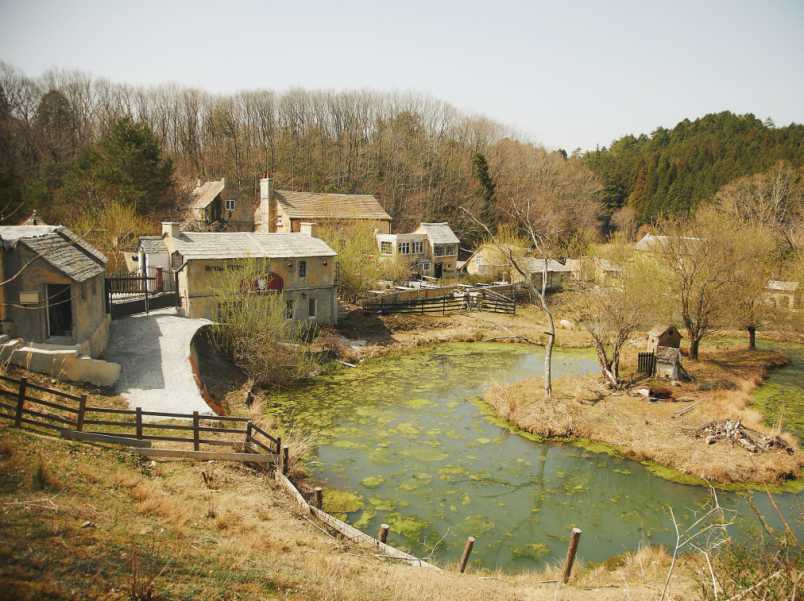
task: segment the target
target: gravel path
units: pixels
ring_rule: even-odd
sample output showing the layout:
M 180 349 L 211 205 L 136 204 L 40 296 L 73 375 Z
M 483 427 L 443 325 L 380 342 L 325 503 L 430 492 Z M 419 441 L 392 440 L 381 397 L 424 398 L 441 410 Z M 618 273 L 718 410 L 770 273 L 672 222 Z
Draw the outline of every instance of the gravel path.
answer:
M 127 400 L 130 408 L 141 407 L 145 411 L 188 413 L 195 411 L 203 413 L 213 413 L 200 394 L 193 375 L 189 359 L 191 339 L 199 328 L 212 322 L 204 319 L 190 319 L 178 316 L 172 308 L 152 312 L 148 315 L 140 315 L 112 321 L 110 342 L 103 358 L 122 364 L 122 372 L 115 389 Z

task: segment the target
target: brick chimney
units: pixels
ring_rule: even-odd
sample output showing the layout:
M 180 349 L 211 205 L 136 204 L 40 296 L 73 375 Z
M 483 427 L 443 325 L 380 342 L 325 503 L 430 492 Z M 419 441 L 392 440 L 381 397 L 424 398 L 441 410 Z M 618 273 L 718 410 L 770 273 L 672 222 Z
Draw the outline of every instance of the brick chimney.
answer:
M 255 232 L 272 232 L 276 231 L 276 202 L 273 196 L 272 182 L 270 177 L 260 178 L 260 192 L 259 203 L 255 213 Z

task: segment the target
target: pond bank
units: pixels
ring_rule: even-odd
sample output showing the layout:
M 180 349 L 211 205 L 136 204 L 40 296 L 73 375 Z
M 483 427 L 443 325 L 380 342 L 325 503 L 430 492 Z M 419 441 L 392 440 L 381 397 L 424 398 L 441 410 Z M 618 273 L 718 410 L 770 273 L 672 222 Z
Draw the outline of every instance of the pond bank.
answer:
M 752 404 L 751 395 L 772 369 L 787 364 L 784 355 L 774 350 L 747 351 L 734 348 L 706 350 L 700 362 L 685 361 L 685 366 L 696 380 L 673 388 L 673 397 L 687 402 L 651 402 L 624 392 L 611 393 L 592 378 L 558 386 L 552 403 L 543 402 L 542 379 L 531 379 L 491 388 L 484 397 L 499 418 L 525 431 L 546 438 L 577 441 L 584 446 L 615 453 L 620 456 L 644 463 L 657 475 L 688 484 L 718 483 L 727 487 L 769 485 L 779 490 L 798 491 L 803 488 L 799 478 L 803 461 L 795 436 L 786 433 L 784 440 L 796 449 L 792 455 L 780 449 L 753 454 L 741 447 L 723 441 L 710 445 L 692 433 L 704 424 L 725 419 L 738 420 L 750 429 L 769 434 L 774 433 Z
M 656 477 L 644 465 L 576 446 L 544 443 L 524 437 L 490 417 L 482 396 L 492 382 L 506 385 L 542 373 L 542 350 L 526 345 L 474 343 L 437 345 L 398 355 L 367 360 L 355 369 L 342 369 L 316 378 L 300 387 L 265 397 L 265 406 L 287 432 L 305 432 L 315 436 L 316 451 L 307 463 L 311 478 L 324 487 L 324 508 L 373 535 L 381 523 L 390 523 L 393 545 L 440 563 L 455 561 L 467 536 L 479 538 L 472 560 L 487 568 L 520 571 L 559 561 L 566 549 L 566 536 L 574 525 L 583 528 L 582 560 L 598 562 L 647 544 L 669 544 L 673 533 L 666 509 L 669 504 L 685 519 L 710 498 L 704 487 L 683 486 Z M 580 377 L 596 373 L 596 361 L 587 351 L 558 351 L 554 359 L 558 377 Z M 722 492 L 721 501 L 751 516 L 743 497 Z M 782 494 L 778 501 L 788 515 L 795 511 L 796 496 Z M 761 510 L 767 509 L 767 499 L 757 494 L 754 499 Z

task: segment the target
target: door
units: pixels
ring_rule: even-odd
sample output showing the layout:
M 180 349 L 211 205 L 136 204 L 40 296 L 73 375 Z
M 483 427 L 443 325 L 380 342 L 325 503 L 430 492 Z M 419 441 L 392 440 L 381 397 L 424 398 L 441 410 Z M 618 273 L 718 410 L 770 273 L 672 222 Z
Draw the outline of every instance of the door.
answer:
M 435 278 L 440 279 L 442 278 L 443 274 L 443 264 L 439 262 L 434 264 L 434 274 Z
M 72 318 L 71 295 L 71 286 L 62 284 L 47 284 L 48 335 L 52 337 L 72 337 Z

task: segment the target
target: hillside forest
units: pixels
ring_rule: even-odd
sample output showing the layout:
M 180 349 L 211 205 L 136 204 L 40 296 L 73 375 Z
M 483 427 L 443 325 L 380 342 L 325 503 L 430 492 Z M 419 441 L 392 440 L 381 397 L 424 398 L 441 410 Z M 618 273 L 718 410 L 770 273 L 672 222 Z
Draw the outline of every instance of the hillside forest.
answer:
M 198 179 L 226 178 L 229 193 L 251 202 L 256 198 L 259 178 L 270 173 L 279 189 L 375 194 L 392 217 L 394 231 L 405 231 L 421 221 L 449 221 L 468 247 L 481 238 L 482 230 L 467 211 L 493 227 L 507 222 L 507 206 L 527 197 L 547 220 L 563 210 L 564 235 L 591 241 L 619 227 L 637 228 L 665 216 L 687 213 L 732 182 L 783 168 L 792 173 L 791 185 L 801 190 L 804 155 L 804 125 L 777 127 L 752 115 L 714 114 L 645 135 L 623 137 L 607 147 L 588 152 L 545 149 L 507 127 L 481 116 L 463 114 L 453 106 L 424 95 L 365 91 L 257 90 L 222 96 L 175 85 L 140 87 L 115 83 L 83 73 L 53 70 L 32 78 L 5 63 L 0 63 L 0 221 L 17 224 L 35 209 L 46 222 L 69 224 L 81 232 L 115 229 L 113 246 L 126 243 L 127 235 L 153 229 L 158 220 L 173 216 Z

